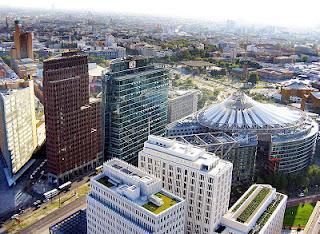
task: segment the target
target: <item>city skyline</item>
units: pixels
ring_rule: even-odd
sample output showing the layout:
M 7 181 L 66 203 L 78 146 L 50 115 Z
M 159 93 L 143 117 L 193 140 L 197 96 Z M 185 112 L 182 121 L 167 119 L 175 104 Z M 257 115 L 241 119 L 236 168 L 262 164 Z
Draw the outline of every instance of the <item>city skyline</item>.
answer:
M 317 27 L 320 25 L 320 17 L 316 10 L 320 8 L 320 3 L 315 0 L 307 0 L 302 4 L 298 1 L 281 1 L 271 0 L 267 2 L 260 1 L 258 5 L 256 1 L 251 0 L 241 1 L 229 0 L 221 2 L 217 1 L 201 0 L 194 4 L 184 3 L 180 1 L 173 1 L 165 0 L 155 7 L 155 5 L 145 0 L 140 0 L 133 2 L 128 0 L 116 1 L 112 2 L 108 1 L 102 4 L 97 0 L 93 0 L 89 2 L 83 1 L 71 1 L 65 2 L 61 0 L 39 1 L 30 2 L 27 7 L 22 0 L 14 0 L 6 3 L 0 3 L 0 7 L 11 7 L 36 8 L 44 8 L 52 10 L 87 10 L 107 13 L 112 12 L 130 14 L 141 14 L 153 16 L 180 17 L 195 19 L 216 20 L 234 20 L 243 23 L 257 25 L 268 25 L 292 27 L 304 28 Z
M 71 0 L 64 3 L 60 0 L 31 1 L 26 7 L 22 0 L 13 0 L 0 4 L 0 196 L 4 202 L 0 207 L 0 233 L 23 233 L 132 234 L 212 234 L 279 234 L 286 230 L 299 227 L 301 234 L 318 234 L 320 221 L 320 130 L 320 22 L 316 11 L 318 4 L 313 0 L 297 3 L 271 0 L 267 2 L 247 0 L 240 2 L 229 0 L 219 2 L 202 0 L 195 2 L 170 1 L 148 2 L 144 0 L 115 2 L 93 0 L 89 2 Z M 297 27 L 271 26 L 272 23 Z

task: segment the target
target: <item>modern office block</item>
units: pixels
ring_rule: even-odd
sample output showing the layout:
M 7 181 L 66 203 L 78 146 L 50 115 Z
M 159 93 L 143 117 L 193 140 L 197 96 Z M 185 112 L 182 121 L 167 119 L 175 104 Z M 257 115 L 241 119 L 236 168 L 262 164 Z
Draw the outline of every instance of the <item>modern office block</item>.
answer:
M 221 218 L 228 209 L 230 195 L 232 174 L 232 165 L 229 161 L 222 160 L 213 154 L 209 153 L 204 149 L 161 137 L 153 136 L 149 136 L 148 140 L 145 142 L 143 150 L 139 154 L 139 168 L 140 168 L 162 180 L 164 188 L 178 196 L 184 198 L 187 203 L 187 212 L 186 233 L 212 233 L 214 229 L 219 223 Z
M 276 192 L 276 189 L 269 185 L 255 184 L 250 187 L 243 195 L 228 211 L 222 218 L 221 225 L 216 231 L 216 233 L 231 234 L 270 234 L 281 233 L 286 205 L 287 200 L 287 196 Z
M 169 91 L 168 112 L 168 123 L 170 123 L 180 119 L 189 115 L 197 111 L 198 105 L 198 101 L 199 91 L 193 90 L 173 90 Z
M 31 166 L 33 160 L 29 160 L 37 146 L 37 131 L 36 126 L 35 105 L 33 85 L 33 80 L 23 81 L 25 80 L 3 81 L 0 80 L 0 146 L 5 165 L 5 173 L 9 186 L 15 184 L 17 179 L 21 176 L 26 169 Z
M 106 234 L 112 233 L 117 234 L 129 233 L 132 234 L 145 234 L 149 233 L 160 234 L 172 233 L 179 234 L 183 234 L 184 230 L 186 209 L 186 202 L 182 199 L 170 193 L 163 189 L 161 180 L 156 178 L 129 164 L 119 159 L 115 158 L 103 163 L 103 173 L 91 179 L 90 184 L 91 189 L 87 199 L 87 229 L 89 234 L 93 233 Z
M 192 145 L 206 149 L 206 151 L 216 154 L 220 158 L 228 161 L 233 164 L 232 179 L 232 186 L 251 185 L 254 180 L 254 174 L 256 170 L 256 143 L 255 139 L 248 139 L 248 141 L 237 142 L 237 138 L 232 137 L 226 133 L 222 132 L 206 132 L 208 133 L 190 134 L 176 136 L 167 137 L 184 143 L 188 143 Z
M 44 90 L 46 133 L 47 140 L 46 144 L 47 156 L 47 162 L 49 177 L 52 182 L 56 182 L 68 180 L 77 176 L 87 171 L 94 170 L 96 166 L 102 163 L 102 137 L 101 103 L 99 99 L 89 99 L 89 81 L 87 57 L 76 52 L 65 52 L 62 56 L 49 59 L 44 62 L 44 80 L 43 84 Z
M 105 116 L 104 114 L 105 130 L 105 158 L 111 158 L 116 157 L 132 163 L 137 163 L 138 152 L 143 149 L 143 143 L 146 141 L 149 134 L 160 135 L 164 135 L 167 122 L 168 84 L 168 73 L 164 68 L 155 68 L 150 58 L 137 57 L 133 58 L 132 57 L 124 59 L 111 61 L 110 70 L 105 77 L 103 81 L 103 97 Z

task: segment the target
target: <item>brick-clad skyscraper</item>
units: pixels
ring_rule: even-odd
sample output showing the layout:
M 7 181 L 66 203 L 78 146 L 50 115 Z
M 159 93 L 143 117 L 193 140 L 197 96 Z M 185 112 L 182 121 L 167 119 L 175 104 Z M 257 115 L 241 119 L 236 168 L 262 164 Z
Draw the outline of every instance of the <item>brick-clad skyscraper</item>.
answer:
M 33 50 L 32 33 L 30 32 L 23 32 L 20 24 L 18 20 L 16 20 L 15 23 L 14 42 L 14 46 L 11 50 L 11 55 L 13 59 L 20 59 L 29 58 L 33 59 L 34 58 L 33 54 Z
M 76 52 L 66 52 L 60 57 L 56 57 L 49 59 L 44 62 L 44 91 L 45 107 L 47 160 L 49 177 L 53 182 L 57 177 L 60 181 L 65 181 L 82 173 L 93 169 L 102 162 L 102 136 L 101 129 L 102 125 L 101 116 L 101 104 L 100 100 L 89 98 L 89 81 L 87 57 Z

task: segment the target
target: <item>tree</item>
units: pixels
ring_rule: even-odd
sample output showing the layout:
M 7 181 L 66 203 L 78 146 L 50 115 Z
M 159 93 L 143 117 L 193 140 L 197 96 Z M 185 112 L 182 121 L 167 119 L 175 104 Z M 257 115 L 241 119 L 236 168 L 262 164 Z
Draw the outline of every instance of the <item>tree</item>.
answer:
M 299 187 L 304 189 L 304 188 L 308 187 L 310 183 L 310 179 L 306 176 L 300 175 L 302 176 L 297 176 L 296 180 L 297 184 L 298 187 L 299 185 Z
M 187 50 L 183 50 L 185 51 L 182 51 L 181 55 L 181 59 L 184 60 L 191 60 L 192 57 L 191 56 L 190 52 Z
M 308 56 L 304 55 L 301 57 L 301 61 L 303 62 L 307 62 L 308 60 Z
M 175 75 L 174 79 L 177 80 L 181 78 L 181 75 L 179 74 L 175 74 Z
M 307 171 L 307 176 L 308 176 L 310 180 L 310 184 L 313 185 L 319 185 L 320 181 L 320 167 L 317 165 L 314 164 L 310 166 Z
M 0 57 L 3 59 L 4 63 L 6 63 L 9 67 L 10 65 L 11 57 L 7 55 L 3 56 Z
M 275 175 L 273 182 L 273 185 L 279 190 L 286 190 L 288 185 L 288 180 L 286 176 L 282 174 L 279 174 Z
M 258 82 L 259 78 L 258 74 L 256 73 L 258 72 L 250 72 L 249 75 L 248 82 L 252 82 L 250 83 L 255 84 Z

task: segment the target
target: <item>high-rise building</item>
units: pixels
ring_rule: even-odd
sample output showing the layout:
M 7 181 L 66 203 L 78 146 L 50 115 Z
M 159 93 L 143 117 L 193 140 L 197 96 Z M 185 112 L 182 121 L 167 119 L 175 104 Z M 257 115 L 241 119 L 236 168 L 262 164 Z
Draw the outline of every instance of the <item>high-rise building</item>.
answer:
M 221 224 L 215 233 L 232 234 L 236 233 L 239 234 L 268 234 L 281 233 L 286 205 L 287 199 L 286 195 L 276 192 L 276 189 L 269 185 L 255 184 L 250 187 L 243 195 L 226 213 L 221 220 Z
M 11 51 L 12 60 L 13 59 L 21 59 L 28 58 L 33 59 L 33 51 L 32 32 L 22 32 L 21 25 L 17 19 L 15 22 L 14 42 L 14 46 Z
M 193 113 L 197 111 L 198 105 L 198 101 L 199 91 L 193 90 L 171 90 L 169 91 L 168 112 L 168 123 L 170 123 L 176 121 Z
M 38 145 L 37 138 L 35 107 L 33 84 L 32 80 L 25 81 L 23 80 L 13 80 L 11 81 L 7 80 L 5 81 L 0 81 L 0 146 L 5 165 L 5 175 L 9 186 L 14 185 L 19 177 L 31 166 L 34 161 L 30 159 L 34 151 Z
M 187 204 L 187 208 L 186 233 L 212 233 L 219 223 L 221 218 L 228 209 L 230 195 L 232 174 L 232 165 L 229 161 L 222 160 L 213 154 L 208 152 L 204 149 L 161 137 L 153 136 L 149 136 L 148 140 L 145 142 L 143 150 L 139 154 L 139 168 L 140 168 L 162 180 L 165 189 L 186 200 Z
M 141 234 L 147 234 L 151 233 L 158 234 L 164 234 L 169 233 L 184 234 L 186 207 L 186 201 L 180 198 L 163 189 L 161 180 L 152 176 L 133 166 L 119 159 L 115 158 L 110 160 L 103 165 L 103 173 L 91 179 L 90 185 L 91 190 L 87 198 L 87 228 L 88 234 L 95 233 L 107 234 L 112 233 L 118 234 L 122 233 Z
M 164 135 L 166 127 L 167 121 L 168 85 L 168 72 L 162 68 L 156 68 L 152 63 L 151 58 L 135 57 L 137 58 L 130 58 L 115 60 L 110 64 L 110 71 L 105 77 L 103 81 L 103 91 L 104 95 L 103 99 L 105 112 L 105 154 L 106 158 L 111 158 L 116 157 L 132 163 L 137 163 L 138 152 L 143 149 L 143 143 L 146 141 L 149 134 L 160 135 Z
M 57 179 L 64 181 L 77 176 L 82 173 L 93 169 L 102 162 L 102 135 L 101 131 L 102 127 L 101 114 L 101 103 L 99 99 L 89 98 L 89 80 L 87 56 L 74 52 L 65 52 L 59 57 L 55 57 L 44 61 L 44 82 L 43 80 L 44 92 L 46 131 L 47 140 L 46 145 L 47 163 L 49 175 L 53 182 Z

